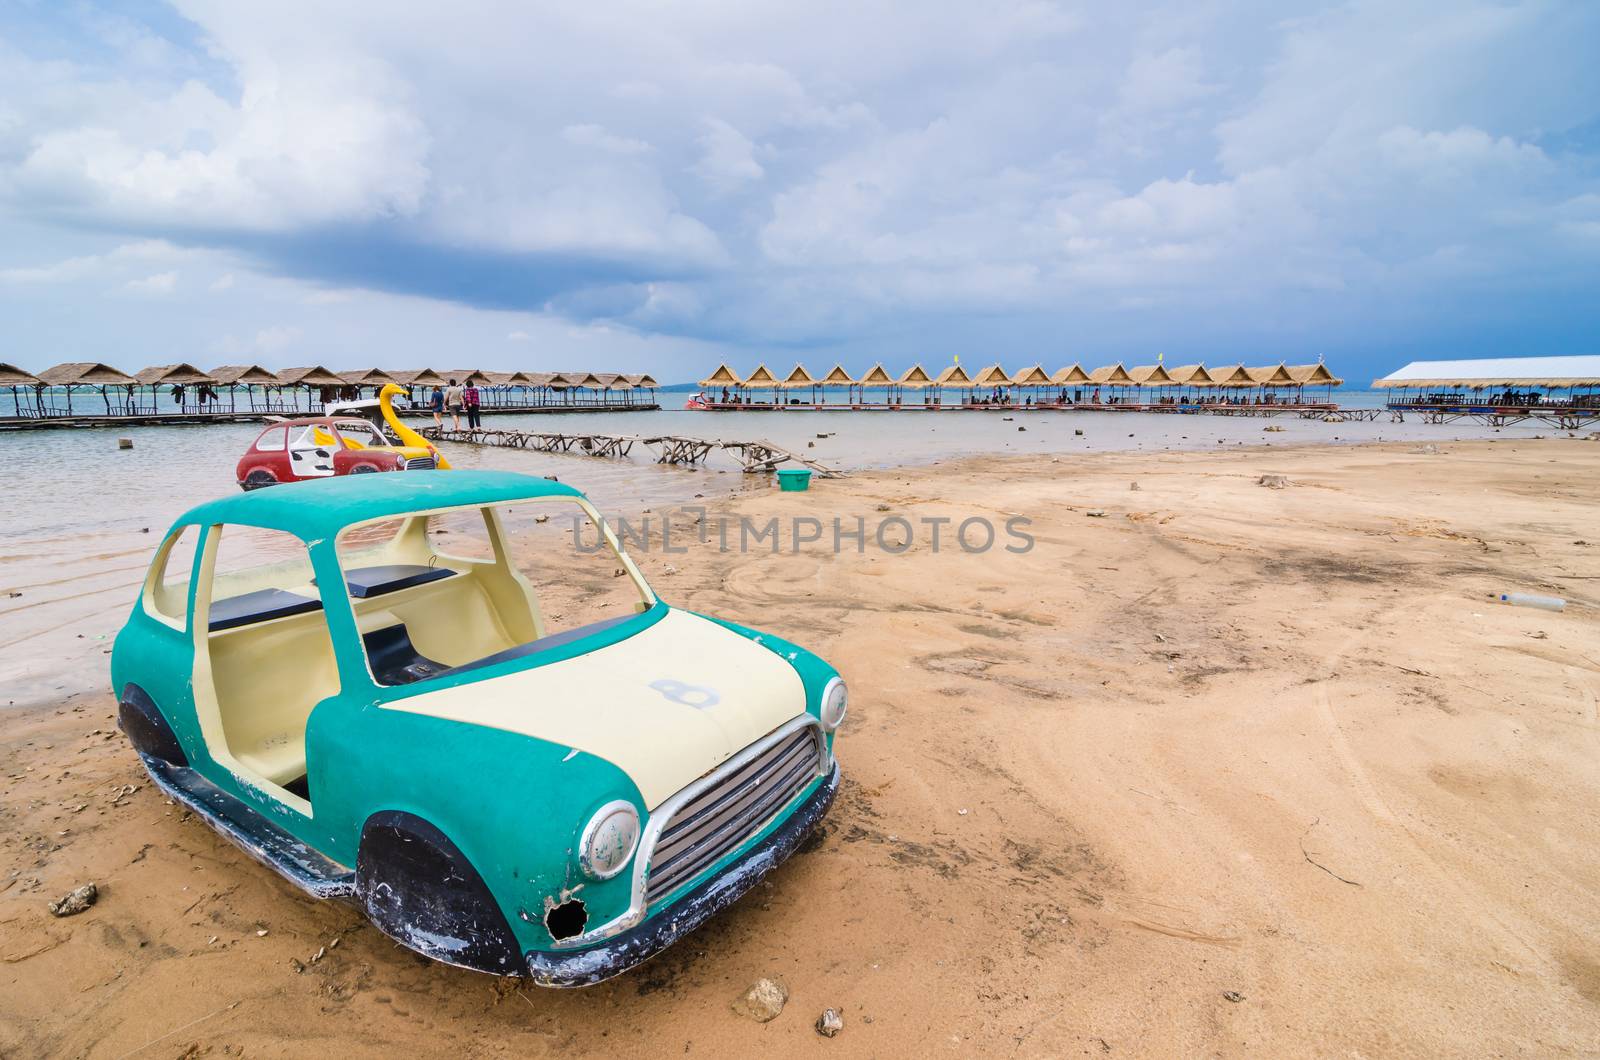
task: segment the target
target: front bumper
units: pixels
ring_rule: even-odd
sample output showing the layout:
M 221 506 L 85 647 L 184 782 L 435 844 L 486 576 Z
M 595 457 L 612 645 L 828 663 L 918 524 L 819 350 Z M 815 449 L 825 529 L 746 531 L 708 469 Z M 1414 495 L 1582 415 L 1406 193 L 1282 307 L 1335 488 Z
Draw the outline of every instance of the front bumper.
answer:
M 612 978 L 653 957 L 739 899 L 770 872 L 793 854 L 820 822 L 835 799 L 841 776 L 836 762 L 820 786 L 794 810 L 783 824 L 750 850 L 668 908 L 631 929 L 588 949 L 562 952 L 529 951 L 526 955 L 529 976 L 540 986 L 577 987 L 590 985 Z

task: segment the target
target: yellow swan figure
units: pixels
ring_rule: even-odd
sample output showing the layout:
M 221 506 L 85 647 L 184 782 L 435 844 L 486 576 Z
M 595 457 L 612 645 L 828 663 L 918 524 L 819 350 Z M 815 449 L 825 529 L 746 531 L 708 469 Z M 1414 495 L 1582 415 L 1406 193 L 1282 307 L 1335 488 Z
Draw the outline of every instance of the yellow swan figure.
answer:
M 425 438 L 402 422 L 394 411 L 392 405 L 392 399 L 397 396 L 406 397 L 407 389 L 392 383 L 384 386 L 379 394 L 380 409 L 386 422 L 403 445 L 423 448 L 434 454 L 437 469 L 448 469 L 452 466 L 439 450 Z

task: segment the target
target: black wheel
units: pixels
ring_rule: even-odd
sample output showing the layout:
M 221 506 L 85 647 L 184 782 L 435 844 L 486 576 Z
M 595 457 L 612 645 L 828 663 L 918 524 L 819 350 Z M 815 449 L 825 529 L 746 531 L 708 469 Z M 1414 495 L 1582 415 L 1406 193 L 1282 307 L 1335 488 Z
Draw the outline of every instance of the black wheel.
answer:
M 378 470 L 375 466 L 368 464 L 354 466 L 348 474 L 357 474 L 374 473 Z
M 460 850 L 437 828 L 417 816 L 399 811 L 379 811 L 364 823 L 357 856 L 357 894 L 373 924 L 395 941 L 430 958 L 459 967 L 502 975 L 522 975 L 526 967 L 510 926 L 484 881 Z
M 240 485 L 243 490 L 250 491 L 277 484 L 276 478 L 269 472 L 258 468 L 251 471 Z
M 170 725 L 145 691 L 137 685 L 128 684 L 119 698 L 118 724 L 136 750 L 174 766 L 184 767 L 188 765 L 187 759 Z

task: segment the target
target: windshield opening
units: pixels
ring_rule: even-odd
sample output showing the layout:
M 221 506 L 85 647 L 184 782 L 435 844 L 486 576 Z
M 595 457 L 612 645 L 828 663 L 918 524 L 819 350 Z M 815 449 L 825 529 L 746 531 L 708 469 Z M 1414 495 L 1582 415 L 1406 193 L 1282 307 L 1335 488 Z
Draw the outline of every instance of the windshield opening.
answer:
M 416 514 L 349 527 L 337 540 L 338 557 L 372 677 L 381 685 L 410 684 L 536 654 L 598 633 L 649 609 L 655 598 L 593 510 L 573 497 L 553 497 Z

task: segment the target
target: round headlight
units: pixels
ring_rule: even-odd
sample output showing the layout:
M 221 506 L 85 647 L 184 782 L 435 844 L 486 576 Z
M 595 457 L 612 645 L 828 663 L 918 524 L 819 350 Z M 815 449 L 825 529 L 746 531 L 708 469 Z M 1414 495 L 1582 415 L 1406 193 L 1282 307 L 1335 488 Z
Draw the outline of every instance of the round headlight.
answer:
M 630 803 L 618 800 L 601 807 L 585 826 L 580 840 L 579 855 L 580 868 L 588 875 L 599 880 L 610 879 L 622 871 L 632 857 L 640 835 L 640 823 L 638 813 Z
M 836 730 L 845 718 L 848 706 L 848 690 L 843 680 L 835 676 L 828 684 L 823 691 L 820 715 L 821 726 L 828 732 Z

